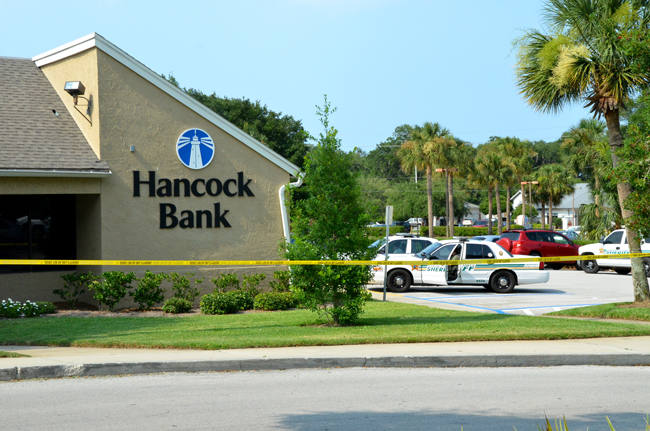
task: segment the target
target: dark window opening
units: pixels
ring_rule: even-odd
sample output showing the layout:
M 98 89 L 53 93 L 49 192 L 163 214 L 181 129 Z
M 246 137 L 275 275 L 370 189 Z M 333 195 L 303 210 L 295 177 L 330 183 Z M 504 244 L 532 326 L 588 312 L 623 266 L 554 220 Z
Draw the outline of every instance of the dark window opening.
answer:
M 0 195 L 0 259 L 76 260 L 76 203 L 74 195 Z M 0 265 L 0 273 L 65 270 L 74 269 L 74 266 L 16 265 Z

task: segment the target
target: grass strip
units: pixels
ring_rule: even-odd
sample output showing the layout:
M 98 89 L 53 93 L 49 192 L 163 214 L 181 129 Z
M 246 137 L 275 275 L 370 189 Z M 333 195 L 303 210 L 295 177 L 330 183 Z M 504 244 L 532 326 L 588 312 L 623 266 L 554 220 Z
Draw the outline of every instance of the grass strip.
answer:
M 305 310 L 214 316 L 201 315 L 175 318 L 151 317 L 68 317 L 4 320 L 0 322 L 0 345 L 31 345 L 211 349 L 387 343 L 446 342 L 464 341 L 561 339 L 650 335 L 650 326 L 629 324 L 495 314 L 445 310 L 416 305 L 374 301 L 368 303 L 358 325 L 343 327 L 329 327 L 312 312 Z
M 631 308 L 619 307 L 634 304 L 629 302 L 624 303 L 614 303 L 575 308 L 549 313 L 549 315 L 576 317 L 601 318 L 608 319 L 620 319 L 629 320 L 650 321 L 650 308 L 645 307 Z
M 20 354 L 11 352 L 1 351 L 0 352 L 0 358 L 12 358 L 25 357 L 29 357 L 29 355 Z

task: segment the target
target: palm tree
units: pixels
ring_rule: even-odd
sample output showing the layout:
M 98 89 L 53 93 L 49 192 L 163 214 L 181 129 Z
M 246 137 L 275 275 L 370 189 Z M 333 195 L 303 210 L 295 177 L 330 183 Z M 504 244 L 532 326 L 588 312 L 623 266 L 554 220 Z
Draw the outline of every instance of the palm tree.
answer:
M 537 172 L 537 178 L 540 183 L 539 187 L 543 190 L 540 195 L 547 197 L 549 205 L 549 229 L 554 229 L 553 220 L 553 205 L 559 203 L 563 197 L 573 192 L 575 181 L 570 172 L 562 164 L 548 164 L 540 167 Z
M 498 226 L 498 233 L 502 234 L 501 213 L 501 207 L 499 189 L 499 183 L 503 175 L 503 171 L 508 168 L 503 158 L 495 151 L 493 145 L 489 144 L 482 147 L 475 159 L 475 172 L 472 178 L 475 183 L 481 186 L 487 186 L 488 190 L 488 234 L 493 235 L 493 226 L 492 222 L 493 210 L 492 204 L 493 196 L 492 194 L 493 188 L 496 192 L 496 196 L 497 212 L 499 221 Z
M 547 32 L 528 30 L 518 42 L 519 48 L 517 70 L 518 84 L 524 96 L 533 107 L 544 112 L 558 112 L 566 105 L 582 100 L 595 116 L 604 116 L 607 124 L 612 164 L 615 169 L 618 163 L 617 149 L 623 145 L 620 123 L 620 109 L 632 96 L 650 83 L 650 69 L 635 67 L 635 58 L 629 56 L 623 48 L 623 36 L 638 29 L 647 30 L 650 26 L 650 0 L 547 0 L 543 17 L 543 25 Z M 632 258 L 632 269 L 635 301 L 650 300 L 650 291 L 641 258 Z M 617 187 L 624 220 L 629 220 L 634 212 L 623 204 L 633 191 L 629 182 L 618 182 Z M 640 237 L 637 231 L 627 228 L 627 235 L 631 253 L 640 253 Z
M 416 168 L 426 170 L 427 180 L 427 190 L 428 212 L 429 234 L 433 235 L 433 208 L 432 185 L 432 174 L 434 162 L 436 159 L 436 154 L 430 150 L 431 142 L 437 138 L 448 136 L 451 133 L 437 123 L 426 122 L 422 127 L 416 126 L 412 133 L 410 140 L 403 143 L 397 154 L 404 172 L 410 173 Z
M 605 134 L 606 126 L 604 122 L 596 119 L 582 119 L 577 126 L 573 127 L 562 136 L 562 148 L 571 153 L 564 160 L 566 166 L 576 176 L 581 173 L 586 173 L 593 196 L 594 195 L 596 207 L 601 206 L 601 196 L 603 192 L 601 188 L 605 178 L 612 170 L 611 155 L 608 147 L 607 138 Z
M 505 182 L 506 188 L 508 205 L 507 210 L 507 229 L 511 229 L 511 220 L 509 204 L 510 202 L 510 188 L 522 182 L 525 175 L 529 174 L 533 166 L 533 159 L 537 154 L 533 149 L 532 144 L 528 141 L 523 141 L 517 138 L 512 137 L 498 138 L 495 142 L 499 152 L 504 158 L 504 162 L 509 168 L 512 173 L 509 181 Z M 525 210 L 525 193 L 524 186 L 521 184 L 522 202 L 522 210 Z

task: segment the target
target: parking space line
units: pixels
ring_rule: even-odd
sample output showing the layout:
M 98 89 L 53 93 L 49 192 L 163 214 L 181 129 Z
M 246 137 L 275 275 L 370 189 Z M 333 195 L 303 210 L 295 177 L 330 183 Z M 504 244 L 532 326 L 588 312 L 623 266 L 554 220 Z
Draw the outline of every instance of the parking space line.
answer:
M 539 306 L 535 307 L 513 308 L 505 309 L 501 309 L 501 311 L 514 311 L 532 309 L 536 309 L 549 308 L 558 309 L 555 311 L 560 311 L 560 307 L 580 307 L 587 306 L 602 305 L 602 303 L 597 303 L 595 304 L 577 304 L 555 305 Z
M 562 293 L 534 294 L 507 294 L 507 296 L 500 294 L 495 293 L 479 295 L 455 296 L 450 296 L 430 297 L 436 299 L 454 299 L 477 298 L 499 298 L 520 296 L 524 296 L 528 297 L 533 296 L 539 296 L 562 295 L 574 295 L 564 292 Z M 421 297 L 407 296 L 403 296 L 408 298 L 417 299 L 426 299 Z
M 421 298 L 405 296 L 404 297 L 408 298 L 443 304 L 460 306 L 465 307 L 477 309 L 490 311 L 494 312 L 498 314 L 507 314 L 499 310 L 483 307 L 475 306 L 464 304 L 453 303 L 453 302 L 440 301 L 434 298 Z
M 523 309 L 523 312 L 528 315 L 530 316 L 534 316 L 534 313 L 529 309 Z

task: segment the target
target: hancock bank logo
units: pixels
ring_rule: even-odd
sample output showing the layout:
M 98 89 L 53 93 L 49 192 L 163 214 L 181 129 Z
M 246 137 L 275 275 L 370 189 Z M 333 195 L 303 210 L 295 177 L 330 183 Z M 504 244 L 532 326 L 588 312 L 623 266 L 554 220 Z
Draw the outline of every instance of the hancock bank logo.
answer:
M 214 144 L 212 138 L 204 130 L 193 128 L 195 129 L 189 129 L 182 133 L 178 139 L 176 147 L 177 154 L 181 162 L 188 168 L 197 170 L 204 168 L 210 164 L 214 156 Z

